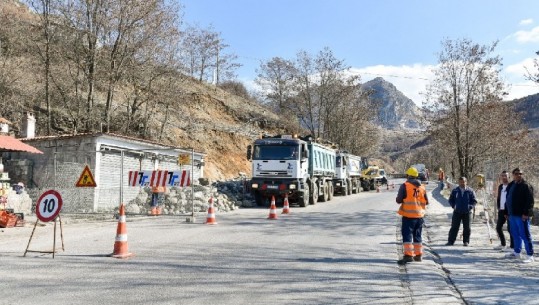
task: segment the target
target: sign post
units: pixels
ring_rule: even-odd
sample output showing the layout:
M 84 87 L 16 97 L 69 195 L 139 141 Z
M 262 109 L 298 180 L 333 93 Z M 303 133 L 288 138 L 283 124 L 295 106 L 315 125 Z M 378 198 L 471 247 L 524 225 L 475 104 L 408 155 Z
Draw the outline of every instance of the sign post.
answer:
M 25 252 L 23 256 L 26 256 L 27 252 L 48 253 L 52 253 L 53 258 L 54 260 L 56 249 L 56 219 L 58 218 L 60 222 L 60 231 L 62 246 L 62 251 L 65 251 L 64 245 L 62 224 L 60 216 L 60 212 L 63 205 L 63 201 L 61 195 L 57 191 L 53 190 L 48 190 L 41 195 L 38 200 L 36 206 L 36 213 L 37 219 L 33 229 L 27 246 Z M 54 221 L 53 247 L 52 251 L 44 251 L 28 250 L 36 228 L 39 221 L 46 222 Z

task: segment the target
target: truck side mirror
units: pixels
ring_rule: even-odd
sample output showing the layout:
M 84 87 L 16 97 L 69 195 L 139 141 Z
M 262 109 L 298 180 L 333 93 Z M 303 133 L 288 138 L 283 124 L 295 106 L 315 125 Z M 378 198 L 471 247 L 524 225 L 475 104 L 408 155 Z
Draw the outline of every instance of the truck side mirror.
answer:
M 249 160 L 250 162 L 252 155 L 252 145 L 248 145 L 247 147 L 247 151 L 246 156 L 248 161 Z
M 302 153 L 303 157 L 302 155 L 302 159 L 308 159 L 309 157 L 309 151 L 305 149 L 304 149 Z

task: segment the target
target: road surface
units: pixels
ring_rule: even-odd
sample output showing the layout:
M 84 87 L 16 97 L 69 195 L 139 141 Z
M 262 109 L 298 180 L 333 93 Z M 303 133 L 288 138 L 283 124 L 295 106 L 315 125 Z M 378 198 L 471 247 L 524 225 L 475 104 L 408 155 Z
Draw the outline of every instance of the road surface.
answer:
M 262 208 L 242 209 L 227 213 L 216 213 L 217 225 L 204 225 L 205 215 L 201 213 L 193 224 L 180 217 L 128 217 L 127 226 L 129 250 L 136 256 L 125 260 L 107 257 L 113 250 L 117 221 L 113 219 L 102 221 L 74 221 L 65 216 L 64 232 L 65 251 L 57 253 L 54 260 L 50 254 L 29 253 L 22 258 L 34 225 L 30 221 L 26 227 L 5 229 L 0 234 L 0 258 L 2 262 L 1 304 L 291 304 L 468 304 L 462 297 L 463 293 L 453 281 L 438 252 L 428 246 L 425 260 L 421 263 L 413 263 L 404 268 L 395 264 L 401 254 L 399 218 L 396 213 L 398 206 L 395 202 L 397 188 L 379 192 L 366 192 L 349 196 L 336 196 L 332 201 L 303 208 L 291 207 L 291 215 L 280 215 L 278 220 L 267 220 L 269 210 Z M 52 248 L 53 226 L 50 222 L 47 226 L 38 226 L 29 249 L 48 250 Z

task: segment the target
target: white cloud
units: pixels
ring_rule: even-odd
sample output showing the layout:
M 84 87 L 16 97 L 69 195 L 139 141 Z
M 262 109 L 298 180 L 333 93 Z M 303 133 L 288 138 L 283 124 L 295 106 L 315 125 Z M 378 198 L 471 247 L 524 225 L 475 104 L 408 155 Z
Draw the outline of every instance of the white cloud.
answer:
M 534 67 L 534 58 L 530 57 L 523 60 L 517 63 L 510 65 L 507 66 L 504 70 L 505 73 L 509 76 L 522 76 L 526 74 L 526 69 L 533 71 Z
M 519 43 L 539 42 L 539 26 L 535 27 L 529 31 L 523 31 L 525 30 L 518 31 L 515 33 L 513 35 Z
M 366 82 L 377 77 L 381 77 L 395 85 L 397 89 L 420 106 L 423 104 L 425 97 L 420 93 L 425 92 L 427 84 L 435 77 L 432 71 L 435 66 L 431 65 L 417 64 L 412 65 L 393 66 L 379 65 L 360 68 L 352 68 L 350 72 L 359 74 L 362 78 L 362 82 Z
M 534 20 L 531 18 L 527 18 L 529 19 L 524 19 L 519 22 L 519 25 L 529 25 L 534 23 Z
M 511 100 L 520 98 L 539 93 L 539 86 L 538 84 L 528 80 L 525 80 L 520 82 L 511 84 L 508 87 L 507 91 L 508 95 L 504 96 L 504 100 Z
M 534 94 L 539 93 L 539 86 L 538 84 L 526 79 L 527 69 L 532 72 L 536 69 L 534 66 L 534 58 L 530 57 L 523 60 L 517 63 L 507 66 L 502 72 L 503 75 L 508 86 L 507 91 L 508 95 L 503 98 L 506 100 L 510 100 L 523 97 Z

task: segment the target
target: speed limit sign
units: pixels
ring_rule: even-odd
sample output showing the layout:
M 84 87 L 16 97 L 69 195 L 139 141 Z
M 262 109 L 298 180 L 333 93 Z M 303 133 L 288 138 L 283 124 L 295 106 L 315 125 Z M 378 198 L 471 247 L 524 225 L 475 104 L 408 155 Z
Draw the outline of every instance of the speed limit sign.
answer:
M 36 205 L 36 214 L 37 218 L 43 222 L 48 222 L 55 219 L 57 217 L 61 210 L 63 202 L 61 196 L 57 191 L 53 190 L 48 190 L 40 196 Z

